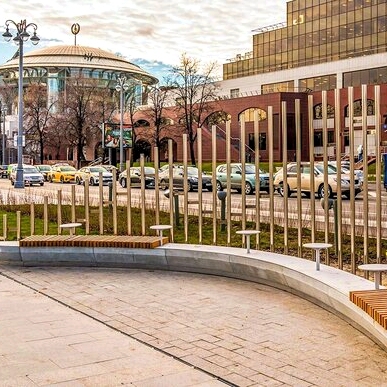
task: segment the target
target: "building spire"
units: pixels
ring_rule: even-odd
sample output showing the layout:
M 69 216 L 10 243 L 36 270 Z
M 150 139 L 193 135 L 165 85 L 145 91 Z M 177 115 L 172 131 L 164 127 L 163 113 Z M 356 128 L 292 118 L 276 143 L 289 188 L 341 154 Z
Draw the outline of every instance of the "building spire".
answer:
M 80 31 L 80 25 L 78 23 L 74 23 L 71 27 L 71 31 L 74 36 L 74 43 L 75 47 L 77 45 L 76 40 L 76 36 Z

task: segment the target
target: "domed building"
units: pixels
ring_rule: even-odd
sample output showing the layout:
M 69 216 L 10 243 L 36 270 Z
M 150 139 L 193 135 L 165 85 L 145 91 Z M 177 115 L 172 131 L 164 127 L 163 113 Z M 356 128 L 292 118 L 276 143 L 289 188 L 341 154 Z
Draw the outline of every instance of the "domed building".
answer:
M 98 86 L 115 90 L 119 77 L 126 77 L 126 82 L 130 87 L 130 92 L 135 94 L 134 99 L 137 105 L 143 105 L 148 86 L 158 83 L 158 79 L 132 63 L 120 56 L 98 48 L 75 45 L 63 45 L 42 48 L 28 52 L 23 55 L 23 82 L 24 88 L 33 83 L 45 84 L 47 91 L 47 105 L 57 101 L 61 92 L 65 91 L 67 81 L 72 78 L 80 77 L 98 80 Z M 3 104 L 7 104 L 8 112 L 5 124 L 7 137 L 11 138 L 17 130 L 17 93 L 19 70 L 19 59 L 17 51 L 12 59 L 0 66 L 0 85 L 14 91 L 13 98 L 8 98 L 8 102 L 3 96 Z M 9 162 L 13 162 L 10 156 L 8 155 Z M 93 155 L 94 150 L 90 150 L 90 155 Z M 125 98 L 130 97 L 127 92 Z M 11 149 L 12 144 L 8 144 Z

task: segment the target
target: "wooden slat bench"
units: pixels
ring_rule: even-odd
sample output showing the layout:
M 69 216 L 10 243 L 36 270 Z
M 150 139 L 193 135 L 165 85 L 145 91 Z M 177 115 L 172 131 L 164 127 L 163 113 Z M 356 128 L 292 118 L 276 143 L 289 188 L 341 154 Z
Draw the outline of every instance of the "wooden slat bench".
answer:
M 374 290 L 354 291 L 350 292 L 350 300 L 362 309 L 368 314 L 383 327 L 387 330 L 387 289 L 380 290 Z
M 145 248 L 152 249 L 160 246 L 161 242 L 160 236 L 123 236 L 101 235 L 76 235 L 72 236 L 68 235 L 33 235 L 20 240 L 18 245 L 21 247 L 67 247 L 65 246 L 74 247 L 105 247 L 128 248 Z M 168 243 L 169 239 L 168 237 L 163 237 L 161 244 Z

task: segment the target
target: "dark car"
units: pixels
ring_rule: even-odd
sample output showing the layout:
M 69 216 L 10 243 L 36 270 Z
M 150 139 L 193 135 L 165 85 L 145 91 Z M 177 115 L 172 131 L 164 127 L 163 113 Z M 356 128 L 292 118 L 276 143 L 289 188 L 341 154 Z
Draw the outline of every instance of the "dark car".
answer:
M 186 177 L 188 185 L 188 190 L 193 191 L 198 189 L 199 172 L 198 168 L 191 166 L 187 167 L 187 175 Z M 173 188 L 184 188 L 184 179 L 185 179 L 183 167 L 178 166 L 173 168 Z M 169 188 L 169 169 L 165 168 L 165 169 L 161 171 L 159 175 L 160 187 L 163 191 Z M 211 177 L 203 173 L 202 176 L 202 188 L 208 191 L 212 191 L 212 181 Z
M 144 167 L 145 188 L 155 188 L 155 169 L 152 167 Z M 131 187 L 141 187 L 141 167 L 130 167 L 130 177 Z M 123 188 L 127 188 L 127 170 L 126 170 L 119 174 L 118 180 L 120 184 Z
M 8 178 L 8 165 L 1 165 L 0 168 L 0 177 L 3 178 Z

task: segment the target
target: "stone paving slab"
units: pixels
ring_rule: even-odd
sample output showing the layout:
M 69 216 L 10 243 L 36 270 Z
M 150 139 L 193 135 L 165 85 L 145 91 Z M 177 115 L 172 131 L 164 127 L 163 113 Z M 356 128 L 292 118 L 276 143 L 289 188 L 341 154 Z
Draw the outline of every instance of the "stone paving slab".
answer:
M 286 292 L 255 283 L 207 275 L 156 271 L 88 268 L 30 268 L 1 266 L 2 273 L 36 290 L 36 293 L 0 275 L 0 343 L 0 360 L 6 367 L 0 367 L 0 386 L 7 386 L 11 380 L 21 380 L 21 385 L 52 385 L 56 383 L 74 386 L 116 386 L 120 385 L 143 386 L 206 386 L 227 385 L 200 371 L 200 368 L 235 386 L 387 386 L 387 354 L 367 337 L 333 314 L 305 300 Z M 163 354 L 159 350 L 183 360 L 186 364 Z M 63 305 L 47 298 L 43 294 L 60 301 Z
M 18 386 L 154 386 L 220 386 L 224 384 L 208 375 L 138 342 L 107 326 L 5 277 L 0 275 L 0 386 L 5 387 Z

